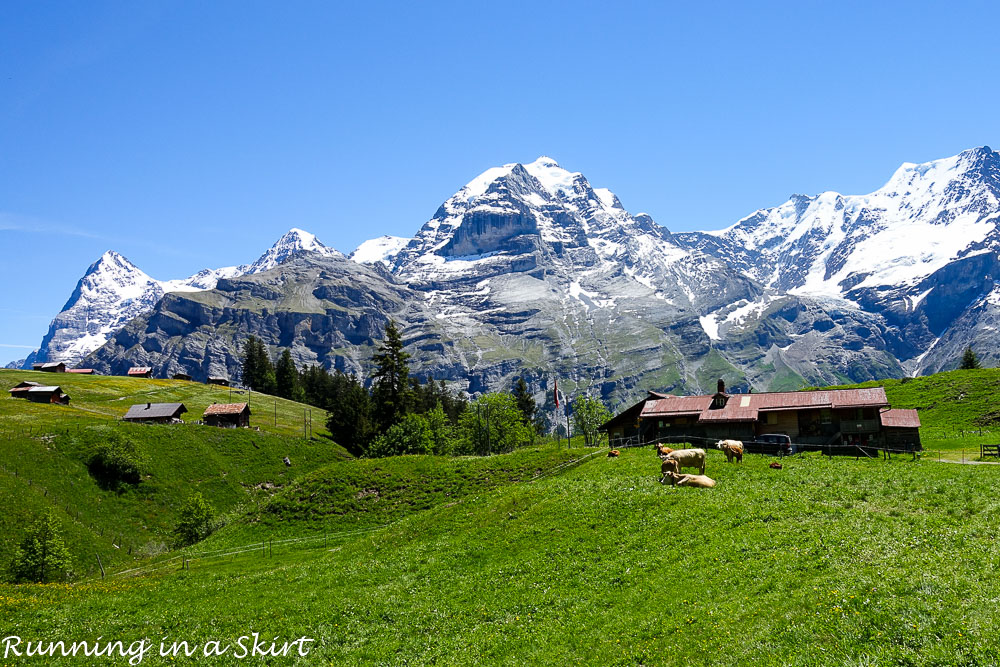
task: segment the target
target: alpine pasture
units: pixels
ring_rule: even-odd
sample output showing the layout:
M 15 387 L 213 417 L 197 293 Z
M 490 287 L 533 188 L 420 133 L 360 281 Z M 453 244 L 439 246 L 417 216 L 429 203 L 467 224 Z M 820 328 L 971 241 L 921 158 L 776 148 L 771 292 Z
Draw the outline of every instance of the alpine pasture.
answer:
M 308 440 L 300 446 L 327 450 L 280 478 L 280 488 L 261 490 L 280 470 L 239 456 L 267 450 L 264 459 L 296 440 L 290 430 L 219 457 L 227 463 L 209 471 L 178 470 L 171 485 L 189 475 L 206 489 L 211 477 L 244 475 L 245 496 L 225 505 L 227 524 L 205 541 L 176 552 L 118 560 L 105 579 L 92 572 L 69 584 L 0 586 L 5 632 L 29 641 L 103 639 L 231 643 L 254 632 L 269 640 L 314 639 L 307 657 L 270 658 L 276 664 L 994 664 L 1000 648 L 994 621 L 1000 586 L 996 540 L 1000 466 L 939 463 L 931 457 L 858 460 L 807 454 L 784 459 L 781 471 L 767 467 L 775 459 L 747 454 L 741 464 L 728 464 L 722 452 L 709 450 L 706 473 L 719 483 L 712 490 L 659 485 L 660 461 L 651 447 L 622 450 L 614 459 L 601 450 L 544 445 L 486 458 L 397 457 L 363 461 L 346 461 L 331 444 Z M 940 428 L 945 451 L 966 428 L 987 427 L 996 372 L 972 371 L 951 381 L 970 388 L 952 395 L 939 376 L 886 385 L 893 407 L 919 407 L 929 434 L 924 447 L 935 449 L 933 428 Z M 43 487 L 77 494 L 90 483 L 74 449 L 59 445 L 72 427 L 52 422 L 53 440 L 35 432 L 17 445 L 21 462 L 37 454 L 50 463 Z M 122 499 L 89 489 L 91 504 L 123 502 L 169 472 L 160 468 Z M 44 503 L 35 483 L 2 491 L 11 502 Z M 85 559 L 90 529 L 73 538 L 74 517 L 64 516 L 67 541 L 82 544 L 73 555 Z M 190 663 L 244 664 L 232 651 L 218 658 L 189 657 Z M 173 452 L 166 438 L 149 438 L 149 453 Z M 163 529 L 155 524 L 134 537 L 153 540 Z M 159 503 L 160 487 L 151 485 L 142 502 Z M 225 443 L 204 442 L 202 458 Z M 1 399 L 4 420 L 12 419 L 8 399 Z M 173 661 L 148 655 L 143 665 Z M 63 412 L 65 406 L 34 406 Z

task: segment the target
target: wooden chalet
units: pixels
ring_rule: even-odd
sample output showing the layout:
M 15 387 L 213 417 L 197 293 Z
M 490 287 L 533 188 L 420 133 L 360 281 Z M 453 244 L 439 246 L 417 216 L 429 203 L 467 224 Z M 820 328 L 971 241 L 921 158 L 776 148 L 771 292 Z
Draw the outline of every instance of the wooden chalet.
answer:
M 62 362 L 41 362 L 37 363 L 33 363 L 32 366 L 33 370 L 47 372 L 57 372 L 59 373 L 66 372 L 66 365 Z
M 180 415 L 188 411 L 182 403 L 148 403 L 132 405 L 123 418 L 123 421 L 155 423 L 180 423 Z
M 210 384 L 228 387 L 230 383 L 229 379 L 217 376 L 209 376 L 206 381 L 206 384 Z
M 203 420 L 207 425 L 232 428 L 243 427 L 248 427 L 251 414 L 250 406 L 246 403 L 235 403 L 233 404 L 215 404 L 208 406 L 203 415 Z
M 608 432 L 611 442 L 625 444 L 631 439 L 640 443 L 674 437 L 704 438 L 709 440 L 730 438 L 751 442 L 764 434 L 785 434 L 795 443 L 820 447 L 836 445 L 887 446 L 920 449 L 919 420 L 915 410 L 891 410 L 883 387 L 831 390 L 739 394 L 726 394 L 724 384 L 720 379 L 717 393 L 711 395 L 691 396 L 658 395 L 652 392 L 643 400 L 603 425 L 601 429 Z
M 184 373 L 175 373 L 172 377 L 172 379 L 177 380 L 191 381 L 192 377 L 188 374 Z
M 67 369 L 65 372 L 73 374 L 79 374 L 92 375 L 96 374 L 96 370 L 89 368 L 87 369 Z
M 68 405 L 70 401 L 70 397 L 66 394 L 62 392 L 61 388 L 57 386 L 47 386 L 35 382 L 25 381 L 8 390 L 12 398 L 23 398 L 35 403 L 47 403 Z
M 127 371 L 127 377 L 153 378 L 152 367 L 132 367 Z

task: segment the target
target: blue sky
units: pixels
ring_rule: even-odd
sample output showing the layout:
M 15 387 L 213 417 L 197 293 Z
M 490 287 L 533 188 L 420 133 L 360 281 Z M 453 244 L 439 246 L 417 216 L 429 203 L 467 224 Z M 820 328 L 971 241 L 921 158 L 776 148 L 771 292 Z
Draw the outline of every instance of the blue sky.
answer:
M 503 3 L 11 2 L 0 5 L 0 235 L 5 279 L 0 284 L 0 361 L 21 358 L 35 346 L 87 267 L 107 249 L 116 249 L 157 279 L 180 278 L 201 269 L 251 261 L 291 226 L 306 229 L 343 252 L 378 234 L 411 236 L 448 196 L 487 167 L 547 155 L 616 193 L 631 212 L 645 211 L 671 230 L 720 229 L 758 208 L 782 203 L 791 193 L 866 193 L 879 187 L 900 164 L 944 157 L 974 146 L 1000 144 L 998 43 L 991 31 L 1000 17 L 995 3 L 851 2 L 723 3 Z

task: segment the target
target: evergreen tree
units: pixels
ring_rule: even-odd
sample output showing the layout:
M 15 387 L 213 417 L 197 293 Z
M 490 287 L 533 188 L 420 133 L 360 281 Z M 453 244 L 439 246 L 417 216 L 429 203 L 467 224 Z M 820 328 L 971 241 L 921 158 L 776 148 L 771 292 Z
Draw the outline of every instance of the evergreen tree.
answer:
M 373 418 L 372 400 L 368 393 L 356 378 L 347 375 L 338 370 L 330 378 L 329 387 L 325 407 L 327 411 L 327 427 L 333 439 L 355 456 L 361 456 L 368 447 L 370 441 L 376 434 Z
M 242 379 L 243 384 L 256 391 L 264 393 L 274 393 L 276 384 L 274 368 L 264 344 L 256 337 L 252 335 L 247 340 L 243 348 Z
M 403 350 L 402 337 L 394 321 L 390 320 L 385 329 L 385 337 L 373 359 L 376 369 L 373 376 L 372 397 L 374 401 L 375 417 L 380 431 L 385 432 L 388 428 L 402 419 L 409 409 L 409 371 L 407 363 L 410 355 Z
M 12 579 L 16 582 L 31 582 L 42 583 L 53 580 L 60 575 L 67 575 L 71 568 L 71 557 L 62 539 L 60 525 L 51 509 L 35 521 L 24 540 L 15 550 L 11 571 Z
M 971 346 L 967 346 L 964 352 L 959 368 L 965 370 L 974 369 L 978 369 L 982 367 L 977 356 L 972 349 Z
M 534 398 L 531 394 L 523 377 L 520 377 L 514 385 L 513 393 L 517 406 L 521 413 L 525 424 L 534 427 L 534 420 L 537 408 Z
M 275 367 L 275 389 L 277 396 L 288 399 L 296 400 L 302 397 L 299 388 L 299 376 L 293 360 L 288 349 L 284 349 Z

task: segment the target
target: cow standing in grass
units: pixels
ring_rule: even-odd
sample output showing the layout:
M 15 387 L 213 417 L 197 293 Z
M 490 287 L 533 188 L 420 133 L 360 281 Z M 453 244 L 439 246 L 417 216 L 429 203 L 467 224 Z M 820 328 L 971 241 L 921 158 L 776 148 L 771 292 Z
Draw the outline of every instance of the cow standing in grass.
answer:
M 680 473 L 682 467 L 691 467 L 698 468 L 701 475 L 705 474 L 705 461 L 706 455 L 704 449 L 688 449 L 674 450 L 665 456 L 664 461 L 674 461 L 678 464 L 676 472 Z
M 741 441 L 727 439 L 718 441 L 716 447 L 724 453 L 727 458 L 727 462 L 732 463 L 734 458 L 738 464 L 742 462 L 744 447 Z

